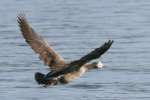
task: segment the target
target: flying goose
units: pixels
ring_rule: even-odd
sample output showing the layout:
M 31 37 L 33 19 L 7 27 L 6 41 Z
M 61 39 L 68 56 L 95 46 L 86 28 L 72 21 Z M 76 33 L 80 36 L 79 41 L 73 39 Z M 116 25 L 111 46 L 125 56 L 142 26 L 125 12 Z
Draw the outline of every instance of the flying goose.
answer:
M 17 21 L 18 23 L 22 34 L 25 39 L 25 40 L 36 53 L 39 54 L 40 59 L 42 59 L 46 65 L 48 65 L 51 71 L 47 74 L 43 74 L 39 72 L 35 73 L 35 79 L 38 84 L 41 84 L 46 86 L 51 85 L 64 84 L 68 83 L 84 74 L 86 72 L 91 69 L 102 68 L 103 66 L 103 65 L 100 61 L 98 62 L 88 63 L 91 61 L 100 57 L 110 48 L 113 42 L 113 40 L 108 40 L 110 41 L 106 42 L 101 46 L 92 51 L 86 55 L 77 60 L 66 63 L 62 57 L 49 45 L 47 41 L 42 38 L 39 34 L 35 32 L 31 26 L 29 24 L 25 16 L 26 15 L 20 15 L 17 17 Z

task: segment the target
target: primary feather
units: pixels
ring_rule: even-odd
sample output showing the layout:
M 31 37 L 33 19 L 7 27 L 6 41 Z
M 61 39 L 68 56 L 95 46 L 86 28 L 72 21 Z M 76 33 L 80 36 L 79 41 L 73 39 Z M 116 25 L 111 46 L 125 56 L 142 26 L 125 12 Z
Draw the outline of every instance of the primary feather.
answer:
M 44 62 L 46 64 L 52 69 L 50 70 L 58 70 L 65 66 L 65 62 L 63 58 L 50 47 L 47 41 L 42 38 L 39 34 L 34 31 L 28 23 L 24 15 L 20 15 L 19 17 L 18 15 L 18 20 L 17 20 L 19 24 L 20 29 L 22 33 L 22 34 L 26 41 L 37 54 L 39 54 L 40 57 Z

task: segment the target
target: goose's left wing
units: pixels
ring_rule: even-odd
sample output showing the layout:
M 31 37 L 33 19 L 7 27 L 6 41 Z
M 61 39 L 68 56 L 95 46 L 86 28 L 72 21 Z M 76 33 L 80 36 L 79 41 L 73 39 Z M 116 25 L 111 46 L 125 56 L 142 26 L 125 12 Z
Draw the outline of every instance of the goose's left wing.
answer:
M 69 66 L 63 69 L 53 73 L 48 73 L 46 77 L 47 78 L 53 77 L 57 77 L 57 76 L 69 73 L 74 71 L 78 71 L 78 69 L 88 62 L 90 61 L 98 58 L 106 52 L 111 46 L 113 42 L 113 40 L 109 40 L 109 41 L 104 43 L 103 45 L 98 48 L 97 48 L 86 55 L 82 57 L 78 60 L 76 60 L 70 63 Z
M 109 41 L 104 43 L 103 45 L 98 48 L 97 48 L 86 55 L 82 57 L 78 60 L 71 62 L 71 65 L 76 65 L 80 66 L 84 65 L 84 64 L 89 62 L 90 61 L 98 58 L 102 56 L 100 55 L 103 55 L 111 46 L 113 42 L 113 40 L 109 40 Z
M 32 29 L 32 28 L 29 24 L 27 20 L 24 15 L 19 15 L 18 18 L 18 20 L 17 20 L 19 24 L 20 29 L 22 33 L 22 34 L 26 41 L 34 51 L 38 54 L 39 54 L 40 58 L 44 61 L 44 63 L 48 65 L 51 69 L 56 71 L 57 70 L 62 69 L 63 66 L 64 68 L 65 63 L 64 59 L 56 52 L 55 51 L 52 47 L 49 46 L 48 42 Z

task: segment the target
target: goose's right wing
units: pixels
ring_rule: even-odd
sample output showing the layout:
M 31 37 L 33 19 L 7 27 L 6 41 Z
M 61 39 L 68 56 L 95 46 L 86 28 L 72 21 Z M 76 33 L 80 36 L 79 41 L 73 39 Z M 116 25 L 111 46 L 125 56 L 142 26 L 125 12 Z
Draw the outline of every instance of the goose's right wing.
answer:
M 111 46 L 113 42 L 113 40 L 109 40 L 109 41 L 104 43 L 103 45 L 98 48 L 97 48 L 86 55 L 82 57 L 78 60 L 72 62 L 71 64 L 74 64 L 72 65 L 77 64 L 79 66 L 81 66 L 90 61 L 98 58 L 102 56 L 100 55 L 103 55 Z
M 59 71 L 52 73 L 48 73 L 46 77 L 46 78 L 55 77 L 56 77 L 60 75 L 66 74 L 71 72 L 76 71 L 85 64 L 90 61 L 98 58 L 106 52 L 111 46 L 113 42 L 113 40 L 109 40 L 109 41 L 104 43 L 103 45 L 98 48 L 97 48 L 86 55 L 82 57 L 78 60 L 76 60 L 70 63 L 69 66 Z

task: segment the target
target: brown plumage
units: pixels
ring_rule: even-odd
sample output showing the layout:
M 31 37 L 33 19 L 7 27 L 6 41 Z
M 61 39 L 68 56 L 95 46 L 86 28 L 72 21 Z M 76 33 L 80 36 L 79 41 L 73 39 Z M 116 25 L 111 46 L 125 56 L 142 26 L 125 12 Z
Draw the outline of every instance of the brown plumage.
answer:
M 54 77 L 64 74 L 70 73 L 80 69 L 83 65 L 91 61 L 92 60 L 99 58 L 102 54 L 103 54 L 109 49 L 113 42 L 114 41 L 109 40 L 109 41 L 105 43 L 101 46 L 98 48 L 97 48 L 86 55 L 82 57 L 78 60 L 76 60 L 70 63 L 70 65 L 69 63 L 67 67 L 62 69 L 63 70 L 59 70 L 53 73 L 54 74 L 47 75 L 47 77 Z M 92 64 L 89 65 L 88 63 L 88 66 L 91 66 Z
M 19 17 L 18 15 L 18 20 L 17 20 L 19 24 L 21 32 L 22 32 L 22 34 L 26 41 L 37 54 L 39 54 L 40 59 L 42 59 L 46 65 L 47 64 L 51 69 L 52 70 L 58 70 L 65 66 L 65 63 L 63 58 L 51 48 L 46 40 L 45 40 L 37 33 L 31 28 L 26 19 L 25 16 L 21 15 Z
M 33 30 L 33 29 L 28 23 L 24 15 L 19 15 L 17 20 L 19 24 L 20 29 L 22 33 L 22 34 L 26 41 L 30 46 L 40 57 L 44 62 L 44 63 L 48 65 L 51 70 L 47 75 L 40 73 L 39 72 L 35 74 L 35 78 L 38 83 L 41 84 L 46 84 L 55 85 L 58 83 L 67 83 L 72 80 L 80 76 L 88 70 L 91 69 L 98 68 L 97 61 L 96 63 L 86 64 L 91 61 L 98 58 L 108 50 L 111 46 L 113 42 L 114 41 L 110 40 L 109 41 L 104 43 L 103 45 L 98 48 L 97 48 L 86 55 L 77 60 L 73 61 L 69 63 L 65 63 L 64 59 L 57 53 L 55 51 L 53 48 L 51 48 L 47 41 L 43 39 L 40 35 Z

